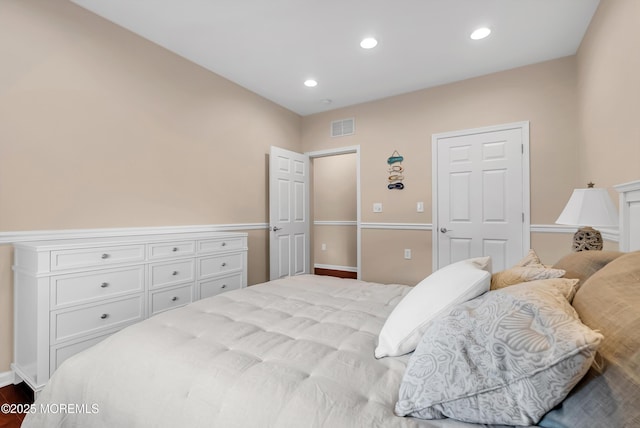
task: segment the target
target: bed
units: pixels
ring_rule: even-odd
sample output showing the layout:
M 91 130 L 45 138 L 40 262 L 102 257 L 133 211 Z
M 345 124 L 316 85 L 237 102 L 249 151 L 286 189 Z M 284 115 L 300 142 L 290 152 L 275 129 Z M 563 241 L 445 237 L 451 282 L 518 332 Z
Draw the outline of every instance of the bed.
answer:
M 464 427 L 538 424 L 547 427 L 604 426 L 613 427 L 640 426 L 640 251 L 570 253 L 552 267 L 539 267 L 552 277 L 532 279 L 487 292 L 492 280 L 509 278 L 487 275 L 487 260 L 464 261 L 464 267 L 437 272 L 415 288 L 309 275 L 292 277 L 233 291 L 169 311 L 127 328 L 66 361 L 53 375 L 24 421 L 23 427 L 401 427 Z M 538 323 L 541 315 L 577 326 L 583 344 L 543 370 L 533 368 L 533 376 L 507 378 L 507 389 L 491 386 L 501 383 L 505 372 L 532 362 L 526 345 L 541 341 L 521 340 L 529 311 Z M 520 356 L 505 358 L 504 347 L 492 339 L 507 331 L 504 322 L 493 332 L 476 318 L 495 319 L 495 313 L 517 303 L 508 327 Z M 452 276 L 463 285 L 453 299 L 438 292 L 431 301 L 450 299 L 446 305 L 414 311 L 420 293 L 431 294 L 436 286 Z M 509 413 L 509 409 L 522 407 L 523 401 L 536 408 L 515 424 L 490 417 Z M 474 352 L 483 357 L 486 346 L 509 366 L 503 371 L 474 359 Z M 530 293 L 539 289 L 561 307 L 561 311 L 544 315 L 549 303 L 531 304 Z M 422 329 L 404 333 L 390 322 L 401 318 L 404 323 L 413 309 Z M 538 267 L 527 258 L 506 273 L 529 274 Z M 435 399 L 427 408 L 420 397 L 430 394 L 451 394 L 459 390 L 458 396 Z M 482 394 L 470 394 L 464 389 L 477 380 Z M 450 366 L 453 360 L 472 361 L 472 366 Z M 537 408 L 541 400 L 555 399 L 543 409 Z M 562 386 L 558 379 L 570 372 L 574 373 Z M 475 370 L 488 370 L 483 377 L 474 378 Z M 427 311 L 433 312 L 429 322 L 423 320 Z M 450 346 L 464 346 L 449 355 Z M 435 362 L 446 371 L 432 370 Z M 640 224 L 638 217 L 624 221 Z M 559 340 L 557 333 L 544 339 Z M 467 416 L 469 410 L 482 417 Z

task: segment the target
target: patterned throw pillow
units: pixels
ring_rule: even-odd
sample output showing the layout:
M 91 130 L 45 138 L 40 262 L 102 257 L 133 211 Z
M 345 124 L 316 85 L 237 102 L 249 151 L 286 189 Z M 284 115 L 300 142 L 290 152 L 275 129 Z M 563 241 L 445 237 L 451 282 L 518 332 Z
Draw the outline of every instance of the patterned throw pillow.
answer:
M 491 290 L 497 290 L 509 286 L 529 281 L 561 277 L 565 274 L 565 270 L 550 268 L 542 264 L 539 258 L 533 249 L 530 249 L 528 254 L 513 267 L 493 274 L 491 280 Z
M 433 320 L 410 359 L 401 384 L 396 411 L 398 415 L 429 419 L 451 418 L 474 423 L 516 425 L 534 425 L 551 409 L 563 399 L 589 369 L 603 336 L 582 324 L 566 297 L 571 294 L 576 281 L 569 280 L 554 285 L 542 280 L 534 284 L 522 284 L 491 292 L 457 306 L 447 315 Z

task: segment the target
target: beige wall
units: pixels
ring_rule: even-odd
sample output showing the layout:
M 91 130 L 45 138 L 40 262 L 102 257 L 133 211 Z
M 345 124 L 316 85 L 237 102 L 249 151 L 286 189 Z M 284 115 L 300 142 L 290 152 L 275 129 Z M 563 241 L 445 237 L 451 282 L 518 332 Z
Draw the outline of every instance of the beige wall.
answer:
M 431 136 L 436 133 L 530 120 L 531 186 L 531 218 L 533 224 L 552 224 L 562 209 L 574 185 L 579 168 L 575 159 L 579 145 L 577 106 L 576 65 L 574 56 L 512 70 L 303 118 L 303 149 L 308 151 L 360 144 L 361 155 L 362 222 L 431 224 Z M 384 282 L 401 282 L 414 284 L 431 272 L 432 255 L 430 233 L 422 231 L 386 231 L 363 229 L 362 262 L 362 279 Z M 404 157 L 405 190 L 387 190 L 387 159 L 395 149 Z M 356 135 L 330 139 L 327 132 L 330 121 L 353 116 L 356 121 Z M 372 213 L 373 202 L 383 202 L 383 213 Z M 413 260 L 404 260 L 404 251 L 407 247 L 413 251 Z M 417 201 L 425 202 L 425 213 L 416 212 Z M 373 245 L 380 241 L 386 245 Z
M 577 55 L 577 71 L 580 99 L 579 110 L 581 118 L 581 147 L 579 161 L 580 167 L 578 176 L 581 186 L 592 180 L 599 187 L 608 187 L 617 184 L 640 179 L 640 35 L 640 0 L 602 0 Z
M 0 231 L 215 224 L 220 223 L 263 223 L 267 221 L 267 155 L 270 145 L 299 150 L 301 117 L 256 95 L 72 4 L 66 0 L 2 0 L 0 7 L 0 208 Z M 0 247 L 0 372 L 8 370 L 12 357 L 12 290 L 10 246 Z M 253 284 L 268 279 L 266 231 L 249 232 L 249 282 Z

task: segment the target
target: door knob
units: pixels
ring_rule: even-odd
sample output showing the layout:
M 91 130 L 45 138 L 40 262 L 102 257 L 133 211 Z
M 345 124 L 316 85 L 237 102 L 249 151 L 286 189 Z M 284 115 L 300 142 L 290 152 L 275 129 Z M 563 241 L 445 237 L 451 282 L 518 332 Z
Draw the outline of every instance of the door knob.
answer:
M 441 229 L 440 227 L 440 232 L 443 233 L 451 232 L 453 230 L 450 230 L 444 227 L 442 227 Z
M 272 231 L 276 232 L 277 231 L 283 229 L 276 226 L 273 226 L 272 229 Z

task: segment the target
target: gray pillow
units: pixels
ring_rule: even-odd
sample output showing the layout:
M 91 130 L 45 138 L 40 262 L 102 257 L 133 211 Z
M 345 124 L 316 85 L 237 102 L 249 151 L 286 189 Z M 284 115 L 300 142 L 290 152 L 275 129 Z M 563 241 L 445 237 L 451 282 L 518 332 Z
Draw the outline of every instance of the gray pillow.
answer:
M 427 419 L 451 418 L 474 423 L 516 425 L 532 425 L 564 398 L 589 369 L 602 336 L 581 323 L 567 299 L 577 281 L 566 281 L 560 286 L 541 280 L 492 291 L 456 307 L 447 315 L 434 320 L 423 336 L 406 369 L 399 392 L 396 414 Z

